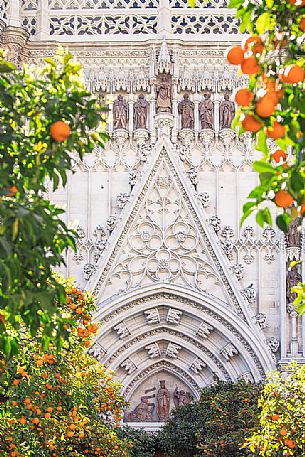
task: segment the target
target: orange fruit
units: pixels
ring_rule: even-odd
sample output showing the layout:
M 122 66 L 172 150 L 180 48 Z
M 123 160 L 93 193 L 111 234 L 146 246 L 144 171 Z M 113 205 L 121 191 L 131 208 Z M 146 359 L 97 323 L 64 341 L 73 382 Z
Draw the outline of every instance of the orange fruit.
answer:
M 305 32 L 305 16 L 303 16 L 300 21 L 299 25 L 299 29 L 304 32 Z
M 51 137 L 57 142 L 62 142 L 66 140 L 71 134 L 71 131 L 69 126 L 66 122 L 62 121 L 57 121 L 51 125 L 50 130 Z
M 292 84 L 301 82 L 303 81 L 305 77 L 305 73 L 304 69 L 299 66 L 300 65 L 292 64 L 285 68 L 283 73 L 287 83 L 292 83 Z
M 290 439 L 286 439 L 285 442 L 285 443 L 288 447 L 292 449 L 295 448 L 296 444 L 296 442 Z
M 46 414 L 45 412 L 45 417 L 46 419 L 50 419 L 51 415 L 48 411 Z
M 279 419 L 279 415 L 277 414 L 273 414 L 271 417 L 271 418 L 273 421 L 277 421 Z
M 274 200 L 276 205 L 283 208 L 288 208 L 292 204 L 294 200 L 292 196 L 290 195 L 288 191 L 284 190 L 278 190 L 280 191 L 276 192 Z M 280 433 L 283 435 L 284 434 L 287 434 L 287 430 L 283 428 Z M 283 433 L 281 432 L 285 430 L 285 433 Z
M 262 97 L 257 103 L 255 109 L 256 114 L 257 114 L 262 117 L 268 117 L 272 115 L 274 113 L 276 104 L 274 101 L 274 97 L 273 97 L 267 93 L 267 94 Z
M 8 193 L 5 195 L 8 197 L 13 197 L 18 191 L 17 187 L 16 186 L 12 186 L 8 189 Z
M 253 115 L 247 114 L 243 120 L 242 123 L 243 128 L 247 131 L 253 132 L 257 132 L 258 131 L 263 127 L 263 123 L 259 120 L 254 117 Z
M 263 51 L 263 42 L 260 36 L 251 36 L 249 37 L 245 37 L 243 41 L 241 46 L 243 51 L 245 52 L 250 49 L 251 50 L 255 53 L 259 53 Z
M 277 149 L 272 155 L 273 160 L 277 163 L 279 163 L 282 158 L 284 162 L 286 159 L 286 152 L 280 149 Z
M 298 212 L 298 216 L 301 217 L 305 212 L 305 203 L 304 203 L 299 207 Z
M 260 70 L 260 66 L 259 66 L 255 57 L 251 56 L 252 57 L 245 58 L 243 62 L 241 64 L 241 69 L 243 74 L 247 74 L 249 75 L 258 73 Z
M 38 424 L 39 423 L 39 419 L 36 417 L 37 418 L 33 418 L 32 421 L 33 424 Z
M 26 420 L 24 416 L 22 416 L 19 420 L 19 421 L 23 426 L 26 422 Z
M 18 385 L 19 384 L 19 380 L 18 379 L 14 379 L 13 384 L 14 385 Z
M 302 7 L 305 6 L 305 0 L 289 0 L 289 2 L 290 4 L 298 7 Z
M 243 106 L 249 106 L 251 102 L 254 98 L 254 94 L 247 88 L 242 88 L 237 90 L 236 90 L 234 94 L 234 99 L 237 104 Z
M 275 139 L 282 138 L 285 136 L 286 132 L 285 126 L 276 121 L 274 121 L 272 127 L 270 127 L 266 128 L 266 133 L 267 137 Z
M 238 65 L 243 63 L 244 59 L 244 53 L 241 47 L 242 46 L 232 46 L 228 48 L 227 49 L 225 55 L 226 58 L 229 63 L 233 65 Z

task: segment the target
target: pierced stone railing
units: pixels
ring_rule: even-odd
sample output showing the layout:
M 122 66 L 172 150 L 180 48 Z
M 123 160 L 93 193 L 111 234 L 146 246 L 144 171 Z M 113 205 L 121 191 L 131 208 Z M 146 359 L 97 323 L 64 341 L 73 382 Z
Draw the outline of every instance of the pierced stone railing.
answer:
M 220 35 L 222 40 L 232 40 L 239 39 L 238 22 L 234 16 L 234 11 L 227 8 L 227 0 L 203 0 L 197 1 L 195 8 L 190 8 L 187 0 L 20 0 L 20 23 L 33 37 L 39 40 L 59 40 L 63 42 L 80 42 L 84 40 L 89 41 L 107 41 L 111 36 L 111 41 L 144 40 L 151 36 L 155 38 L 178 39 L 188 39 L 196 34 L 196 39 L 201 40 L 219 41 Z M 0 13 L 7 3 L 19 1 L 17 0 L 0 0 Z

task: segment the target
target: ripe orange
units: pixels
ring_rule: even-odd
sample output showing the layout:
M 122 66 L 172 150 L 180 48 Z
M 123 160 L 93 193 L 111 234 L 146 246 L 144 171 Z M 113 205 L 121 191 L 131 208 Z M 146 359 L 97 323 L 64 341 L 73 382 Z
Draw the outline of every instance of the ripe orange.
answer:
M 244 53 L 241 47 L 242 46 L 232 46 L 228 48 L 227 49 L 225 55 L 226 58 L 229 63 L 233 65 L 238 65 L 243 63 L 244 59 Z
M 247 74 L 249 75 L 258 73 L 260 70 L 260 66 L 259 66 L 255 57 L 251 56 L 252 57 L 245 58 L 243 62 L 241 64 L 241 69 L 243 74 Z
M 285 442 L 285 443 L 288 447 L 292 449 L 295 448 L 296 444 L 296 442 L 290 439 L 286 439 Z
M 274 121 L 272 127 L 270 127 L 266 128 L 266 133 L 267 137 L 275 139 L 282 138 L 285 136 L 286 130 L 285 126 L 276 121 Z
M 286 152 L 281 149 L 277 149 L 272 155 L 273 160 L 277 163 L 279 163 L 282 158 L 284 162 L 286 159 Z
M 20 381 L 18 379 L 14 379 L 13 384 L 14 385 L 18 385 Z
M 290 195 L 288 191 L 284 190 L 278 190 L 280 191 L 276 192 L 274 200 L 276 205 L 283 208 L 288 208 L 292 204 L 294 200 L 292 196 Z M 283 435 L 284 434 L 287 434 L 287 430 L 283 428 L 280 433 Z M 283 433 L 281 432 L 285 430 L 285 433 Z
M 294 84 L 294 83 L 298 83 L 303 81 L 305 77 L 305 73 L 304 69 L 299 66 L 300 65 L 293 64 L 286 67 L 285 66 L 284 73 L 284 77 L 286 78 L 286 82 Z
M 247 51 L 249 49 L 253 51 L 255 53 L 261 53 L 263 50 L 263 42 L 260 36 L 251 36 L 249 37 L 245 37 L 243 41 L 241 46 L 243 51 Z
M 237 90 L 236 90 L 234 94 L 234 99 L 237 104 L 243 106 L 249 106 L 251 102 L 254 98 L 254 94 L 247 88 L 242 88 Z
M 12 186 L 8 189 L 8 193 L 6 195 L 7 197 L 11 197 L 15 196 L 15 195 L 18 191 L 17 187 L 16 186 Z
M 274 113 L 276 104 L 274 101 L 274 97 L 271 95 L 267 94 L 262 97 L 257 103 L 255 109 L 255 111 L 259 116 L 264 117 L 268 117 L 272 115 Z
M 48 411 L 46 414 L 45 412 L 45 417 L 46 419 L 50 419 L 51 415 Z
M 271 417 L 272 420 L 274 421 L 278 421 L 279 417 L 279 415 L 277 414 L 273 414 Z
M 305 16 L 303 16 L 300 21 L 299 25 L 299 29 L 304 32 L 305 32 Z
M 19 421 L 22 425 L 26 424 L 26 420 L 24 416 L 22 416 L 19 420 Z
M 285 74 L 285 68 L 284 68 L 280 70 L 279 73 L 279 77 L 281 78 L 283 82 L 287 83 L 289 82 L 287 76 Z
M 305 0 L 289 0 L 289 3 L 292 5 L 294 5 L 298 7 L 302 7 L 305 6 Z
M 71 134 L 71 131 L 69 125 L 65 122 L 61 121 L 57 121 L 51 125 L 50 130 L 51 137 L 57 142 L 62 142 L 66 140 Z
M 36 417 L 37 418 L 33 418 L 32 421 L 33 424 L 38 424 L 39 423 L 39 419 Z
M 247 131 L 252 132 L 256 132 L 260 130 L 263 126 L 263 124 L 260 120 L 256 119 L 253 115 L 247 114 L 243 120 L 242 123 L 243 128 Z

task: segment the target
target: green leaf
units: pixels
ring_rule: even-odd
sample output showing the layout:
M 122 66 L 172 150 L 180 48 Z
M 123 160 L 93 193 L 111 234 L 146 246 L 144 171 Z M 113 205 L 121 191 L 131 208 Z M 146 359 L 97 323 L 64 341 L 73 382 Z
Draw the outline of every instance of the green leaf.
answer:
M 304 177 L 298 172 L 297 171 L 293 171 L 291 175 L 290 183 L 293 191 L 297 192 L 304 189 L 305 185 Z
M 260 173 L 262 172 L 266 172 L 274 174 L 276 174 L 276 170 L 274 169 L 272 165 L 264 161 L 255 161 L 253 164 L 253 169 L 258 172 Z
M 257 18 L 256 23 L 256 29 L 259 34 L 263 34 L 268 30 L 272 29 L 274 24 L 274 19 L 272 15 L 268 12 L 264 12 Z
M 276 218 L 276 223 L 279 228 L 285 233 L 287 234 L 290 221 L 290 218 L 287 213 L 285 213 L 278 215 Z
M 263 228 L 264 227 L 265 219 L 264 214 L 264 210 L 262 209 L 258 211 L 256 215 L 256 222 L 257 222 L 259 226 Z
M 265 156 L 269 153 L 269 150 L 267 144 L 267 139 L 265 131 L 262 128 L 258 133 L 256 137 L 257 138 L 256 147 L 258 150 L 263 152 Z

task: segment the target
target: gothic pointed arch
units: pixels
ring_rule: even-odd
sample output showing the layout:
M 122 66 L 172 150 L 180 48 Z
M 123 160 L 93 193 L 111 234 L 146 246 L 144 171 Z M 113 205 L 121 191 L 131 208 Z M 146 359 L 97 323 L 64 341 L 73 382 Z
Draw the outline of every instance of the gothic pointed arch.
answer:
M 240 378 L 258 382 L 274 365 L 274 360 L 262 331 L 257 325 L 245 299 L 229 270 L 227 262 L 219 247 L 216 236 L 208 225 L 204 211 L 198 206 L 195 193 L 182 172 L 172 146 L 165 138 L 157 144 L 155 155 L 147 165 L 141 181 L 134 190 L 130 203 L 126 205 L 121 221 L 112 235 L 96 274 L 87 288 L 94 290 L 98 305 L 96 320 L 101 324 L 92 353 L 102 362 L 114 369 L 123 383 L 125 393 L 133 408 L 148 393 L 157 389 L 158 382 L 164 377 L 172 394 L 176 388 L 196 397 L 200 388 L 213 382 L 215 378 L 235 381 Z

